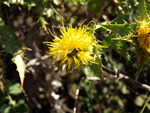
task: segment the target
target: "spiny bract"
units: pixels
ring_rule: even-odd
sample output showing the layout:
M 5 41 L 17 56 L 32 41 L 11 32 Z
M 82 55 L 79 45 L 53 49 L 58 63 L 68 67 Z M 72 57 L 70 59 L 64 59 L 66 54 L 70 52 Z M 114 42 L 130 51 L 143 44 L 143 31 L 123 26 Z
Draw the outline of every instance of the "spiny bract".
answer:
M 143 22 L 138 22 L 139 24 L 137 31 L 137 35 L 138 39 L 137 38 L 140 47 L 144 49 L 149 53 L 150 53 L 150 22 L 142 21 Z

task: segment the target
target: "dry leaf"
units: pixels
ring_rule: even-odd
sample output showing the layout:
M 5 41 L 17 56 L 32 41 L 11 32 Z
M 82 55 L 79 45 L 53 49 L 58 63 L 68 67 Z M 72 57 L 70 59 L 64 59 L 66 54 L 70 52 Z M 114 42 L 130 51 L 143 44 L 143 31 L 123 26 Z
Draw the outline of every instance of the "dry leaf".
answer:
M 16 55 L 17 56 L 13 57 L 12 61 L 16 64 L 17 68 L 17 70 L 19 73 L 19 74 L 20 79 L 21 83 L 22 88 L 23 86 L 25 75 L 25 64 L 22 58 L 23 54 L 24 53 L 20 50 L 19 50 Z

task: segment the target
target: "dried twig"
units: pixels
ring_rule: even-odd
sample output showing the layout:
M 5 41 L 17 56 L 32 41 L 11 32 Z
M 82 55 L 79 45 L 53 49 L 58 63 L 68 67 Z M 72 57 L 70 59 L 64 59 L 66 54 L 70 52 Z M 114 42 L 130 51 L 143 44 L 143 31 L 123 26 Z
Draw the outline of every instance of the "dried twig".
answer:
M 80 81 L 77 89 L 76 89 L 75 102 L 73 110 L 73 113 L 77 113 L 77 106 L 79 93 L 81 88 L 81 85 L 82 81 L 86 78 L 83 77 Z
M 149 92 L 150 92 L 150 86 L 146 84 L 141 83 L 137 81 L 137 82 L 133 79 L 128 76 L 121 73 L 118 72 L 120 71 L 115 71 L 105 67 L 103 67 L 103 70 L 107 73 L 114 75 L 112 76 L 106 76 L 105 74 L 104 79 L 104 80 L 111 79 L 115 79 L 122 80 L 128 83 L 129 83 L 129 84 L 134 86 L 134 85 L 138 88 L 140 88 Z M 90 80 L 101 80 L 97 77 L 88 77 L 85 79 Z
M 129 83 L 134 86 L 134 83 L 136 87 L 143 89 L 149 92 L 150 92 L 150 86 L 146 84 L 143 84 L 137 81 L 136 83 L 135 80 L 131 78 L 130 77 L 120 73 L 116 72 L 105 67 L 103 67 L 103 69 L 104 71 L 113 75 L 115 75 L 113 77 L 119 80 L 122 80 Z
M 63 18 L 63 16 L 59 13 L 58 13 L 54 7 L 53 7 L 51 3 L 50 2 L 50 6 L 55 13 L 60 17 Z M 64 20 L 65 20 L 65 19 L 64 18 Z

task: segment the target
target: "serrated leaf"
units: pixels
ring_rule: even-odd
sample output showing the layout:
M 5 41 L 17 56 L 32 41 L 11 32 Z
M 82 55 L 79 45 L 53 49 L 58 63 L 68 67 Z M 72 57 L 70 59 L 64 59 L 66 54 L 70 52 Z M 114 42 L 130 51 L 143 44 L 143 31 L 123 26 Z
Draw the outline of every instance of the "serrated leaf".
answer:
M 126 42 L 121 40 L 117 41 L 113 43 L 114 44 L 114 48 L 117 52 L 117 54 L 118 52 L 120 56 L 126 58 L 128 60 L 130 60 L 130 56 L 128 52 L 129 47 L 128 46 Z
M 17 66 L 17 70 L 18 70 L 21 83 L 22 88 L 23 86 L 25 75 L 25 64 L 22 58 L 22 51 L 18 51 L 17 54 L 12 60 L 16 65 Z
M 149 17 L 146 9 L 146 5 L 145 0 L 140 0 L 139 4 L 138 13 L 137 12 L 138 16 L 138 21 L 144 21 L 142 20 L 149 21 Z
M 12 85 L 9 87 L 9 93 L 13 95 L 17 95 L 21 93 L 22 93 L 22 89 L 20 84 L 18 83 L 16 83 Z
M 103 30 L 108 31 L 113 31 L 111 32 L 116 33 L 120 35 L 120 36 L 124 36 L 128 34 L 130 34 L 128 33 L 132 31 L 136 28 L 136 24 L 134 23 L 130 24 L 126 23 L 122 24 L 100 24 L 96 25 L 96 30 L 101 30 L 105 31 Z
M 131 25 L 127 24 L 124 26 L 124 24 L 119 24 L 119 26 L 117 25 L 113 24 L 109 25 L 111 24 L 107 25 L 102 25 L 102 27 L 103 29 L 111 31 L 112 29 L 113 33 L 111 33 L 107 36 L 105 36 L 105 38 L 102 43 L 103 45 L 109 48 L 111 45 L 111 48 L 115 49 L 120 55 L 121 56 L 129 60 L 130 60 L 130 57 L 128 53 L 128 48 L 129 48 L 126 42 L 121 40 L 116 40 L 118 41 L 114 40 L 112 41 L 113 38 L 117 38 L 118 37 L 117 34 L 119 35 L 127 35 L 127 33 L 132 31 L 131 29 L 129 30 L 127 25 L 128 25 L 132 28 L 136 27 L 136 25 L 134 24 L 130 26 Z M 126 28 L 128 30 L 124 31 L 126 30 L 122 30 Z M 118 28 L 116 27 L 118 26 Z M 103 27 L 104 26 L 106 27 Z M 122 31 L 122 34 L 121 33 Z
M 94 77 L 96 75 L 94 73 L 88 65 L 87 67 L 85 67 L 83 71 L 84 71 L 85 75 L 89 77 Z
M 111 34 L 113 33 L 109 34 L 108 36 L 105 36 L 105 38 L 102 42 L 102 45 L 109 48 L 110 45 L 111 47 L 113 40 L 112 42 L 112 38 L 117 38 L 117 34 Z M 113 45 L 114 45 L 114 44 L 113 43 Z
M 89 66 L 92 72 L 93 74 L 94 72 L 94 75 L 98 77 L 102 80 L 104 80 L 103 76 L 103 72 L 102 68 L 103 66 L 101 60 L 101 55 L 102 54 L 99 53 L 95 54 L 94 59 L 94 61 L 96 63 L 93 63 L 90 65 Z
M 110 22 L 112 24 L 117 24 L 115 23 L 120 24 L 124 24 L 125 21 L 129 20 L 129 14 L 124 14 L 126 15 L 118 15 L 115 19 Z

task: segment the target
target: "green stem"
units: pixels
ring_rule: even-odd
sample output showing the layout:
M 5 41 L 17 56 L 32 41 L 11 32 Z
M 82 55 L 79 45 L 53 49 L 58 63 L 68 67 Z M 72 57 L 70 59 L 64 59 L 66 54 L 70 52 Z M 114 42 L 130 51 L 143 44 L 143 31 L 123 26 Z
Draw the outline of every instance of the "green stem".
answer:
M 136 78 L 135 80 L 137 83 L 137 81 L 142 70 L 145 63 L 143 63 L 143 64 L 140 68 L 136 74 Z
M 150 94 L 149 96 L 142 109 L 140 112 L 141 113 L 143 113 L 145 108 L 147 105 L 150 99 Z

